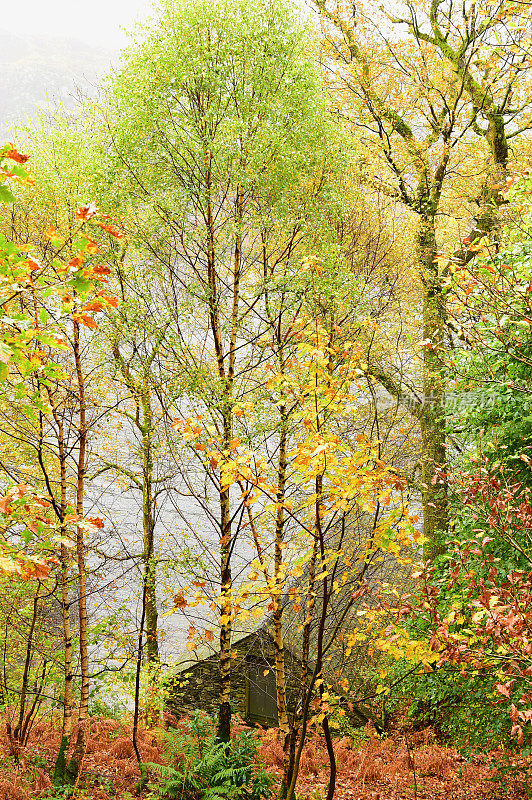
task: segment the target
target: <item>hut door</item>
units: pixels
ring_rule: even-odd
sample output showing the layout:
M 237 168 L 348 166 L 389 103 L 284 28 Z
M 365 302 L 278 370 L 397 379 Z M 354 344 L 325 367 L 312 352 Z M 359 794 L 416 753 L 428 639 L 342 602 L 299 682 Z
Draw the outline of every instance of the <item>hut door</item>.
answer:
M 267 663 L 251 660 L 248 663 L 248 717 L 249 721 L 264 724 L 277 724 L 276 686 L 275 675 Z M 264 675 L 264 670 L 269 670 L 268 674 Z

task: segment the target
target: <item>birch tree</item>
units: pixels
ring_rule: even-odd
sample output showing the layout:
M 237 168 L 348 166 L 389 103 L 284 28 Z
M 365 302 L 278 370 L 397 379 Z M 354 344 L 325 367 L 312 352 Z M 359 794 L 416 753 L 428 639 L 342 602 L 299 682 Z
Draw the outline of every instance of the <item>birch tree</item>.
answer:
M 134 220 L 134 238 L 148 258 L 158 264 L 174 307 L 176 374 L 185 410 L 190 402 L 202 408 L 220 439 L 221 449 L 228 457 L 235 446 L 235 404 L 254 359 L 248 345 L 260 336 L 260 323 L 254 312 L 261 273 L 260 238 L 261 222 L 275 204 L 283 203 L 283 188 L 305 179 L 320 161 L 323 141 L 318 79 L 309 38 L 294 6 L 282 3 L 197 3 L 190 5 L 164 4 L 156 26 L 147 31 L 144 42 L 134 50 L 115 83 L 111 100 L 118 114 L 108 122 L 116 166 L 133 189 L 118 198 L 123 214 Z M 218 508 L 206 512 L 206 519 L 217 531 L 219 565 L 220 695 L 218 736 L 223 740 L 229 739 L 230 713 L 232 601 L 231 557 L 243 507 L 223 479 L 223 464 L 203 460 Z

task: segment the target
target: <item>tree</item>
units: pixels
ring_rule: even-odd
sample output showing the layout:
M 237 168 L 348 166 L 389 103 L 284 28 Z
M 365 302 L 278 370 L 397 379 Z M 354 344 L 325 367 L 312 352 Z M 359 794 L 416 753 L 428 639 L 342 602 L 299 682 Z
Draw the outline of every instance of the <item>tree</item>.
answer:
M 294 185 L 311 177 L 321 158 L 322 125 L 316 105 L 317 75 L 307 51 L 307 37 L 291 6 L 280 4 L 219 4 L 216 8 L 200 3 L 186 8 L 170 3 L 164 5 L 158 27 L 148 32 L 145 43 L 136 50 L 115 83 L 110 104 L 116 106 L 114 121 L 109 123 L 116 163 L 135 185 L 135 193 L 117 196 L 123 215 L 135 220 L 134 242 L 160 269 L 165 288 L 161 292 L 173 305 L 175 385 L 178 392 L 167 401 L 169 415 L 174 416 L 177 403 L 201 405 L 221 440 L 222 450 L 229 455 L 235 442 L 235 406 L 255 357 L 252 345 L 260 335 L 260 322 L 255 312 L 262 271 L 261 228 L 275 207 L 287 201 Z M 219 738 L 229 738 L 232 595 L 231 556 L 240 524 L 242 500 L 235 503 L 220 471 L 223 463 L 199 460 L 215 495 L 204 498 L 207 518 L 217 531 L 219 550 L 219 606 L 221 669 Z M 298 236 L 297 210 L 290 210 L 294 243 Z M 157 158 L 146 158 L 146 142 Z M 219 506 L 214 517 L 213 498 Z
M 143 646 L 143 627 L 146 631 L 145 651 L 150 683 L 147 716 L 153 720 L 158 718 L 155 698 L 159 668 L 159 648 L 157 590 L 157 560 L 155 536 L 156 519 L 161 497 L 168 489 L 169 474 L 160 475 L 163 459 L 158 451 L 164 436 L 163 414 L 158 398 L 165 381 L 158 361 L 169 323 L 152 332 L 144 318 L 144 305 L 149 293 L 148 285 L 132 280 L 132 268 L 126 281 L 119 268 L 122 306 L 109 320 L 108 331 L 109 343 L 115 367 L 114 383 L 118 385 L 116 409 L 109 416 L 110 427 L 118 419 L 125 420 L 130 428 L 121 428 L 121 436 L 128 441 L 127 459 L 109 460 L 109 454 L 100 451 L 99 460 L 102 464 L 94 474 L 93 479 L 109 471 L 126 480 L 130 489 L 138 490 L 141 494 L 143 545 L 141 559 L 143 565 L 141 626 L 137 667 L 137 683 L 139 685 Z M 136 721 L 138 717 L 138 686 L 137 684 L 135 709 Z M 138 299 L 142 294 L 143 304 L 139 306 Z M 132 428 L 134 437 L 133 441 L 128 434 Z
M 5 263 L 6 269 L 18 268 L 20 273 L 6 302 L 10 323 L 4 334 L 10 343 L 4 350 L 5 379 L 10 378 L 6 394 L 17 398 L 16 412 L 3 410 L 3 433 L 13 441 L 21 442 L 33 455 L 33 484 L 46 498 L 58 529 L 61 599 L 63 621 L 65 682 L 63 705 L 63 735 L 55 773 L 56 781 L 65 782 L 67 768 L 65 756 L 72 730 L 73 680 L 73 646 L 70 593 L 71 545 L 69 539 L 70 528 L 74 523 L 77 567 L 79 637 L 81 667 L 80 722 L 74 754 L 67 770 L 75 776 L 85 748 L 85 729 L 83 723 L 88 713 L 89 681 L 85 553 L 84 534 L 102 524 L 99 519 L 84 519 L 83 501 L 84 497 L 88 431 L 86 385 L 86 366 L 83 361 L 86 344 L 82 339 L 81 325 L 93 330 L 97 325 L 91 315 L 116 304 L 114 297 L 104 289 L 109 271 L 93 262 L 100 248 L 88 232 L 89 226 L 97 231 L 109 227 L 105 219 L 101 219 L 94 204 L 85 204 L 76 211 L 78 223 L 63 237 L 54 226 L 49 228 L 43 242 L 32 241 L 32 256 L 19 257 L 13 246 Z M 5 475 L 11 479 L 17 472 L 17 464 L 3 464 Z M 6 151 L 19 161 L 26 160 L 12 149 Z
M 379 646 L 396 656 L 414 662 L 423 652 L 436 671 L 427 675 L 428 696 L 437 697 L 430 710 L 437 721 L 442 721 L 445 704 L 460 702 L 471 712 L 470 703 L 476 701 L 478 707 L 476 729 L 468 732 L 476 746 L 486 747 L 511 741 L 514 736 L 522 747 L 531 717 L 528 608 L 530 587 L 530 451 L 528 411 L 530 400 L 530 345 L 529 190 L 527 178 L 506 193 L 510 223 L 499 230 L 499 250 L 485 238 L 478 241 L 470 261 L 453 266 L 448 307 L 463 344 L 448 361 L 454 392 L 448 399 L 454 455 L 450 480 L 453 523 L 447 539 L 448 556 L 433 568 L 420 567 L 415 573 L 416 585 L 397 605 L 391 600 L 396 619 L 394 639 L 382 640 Z
M 333 797 L 335 786 L 334 746 L 329 726 L 329 714 L 335 689 L 327 672 L 327 659 L 338 635 L 351 623 L 350 614 L 357 600 L 364 592 L 364 582 L 384 553 L 395 554 L 416 535 L 399 497 L 405 483 L 377 458 L 375 444 L 363 437 L 353 448 L 345 432 L 352 409 L 361 351 L 342 340 L 332 312 L 325 329 L 322 318 L 301 313 L 294 329 L 299 351 L 271 376 L 270 389 L 275 386 L 290 409 L 290 448 L 275 466 L 250 449 L 247 453 L 243 448 L 225 465 L 225 481 L 240 486 L 246 498 L 250 522 L 259 555 L 245 593 L 268 598 L 276 641 L 276 681 L 284 754 L 284 772 L 279 797 L 294 797 L 301 755 L 310 723 L 322 725 L 332 766 L 328 797 Z M 302 668 L 296 709 L 288 719 L 284 675 L 283 633 L 289 627 L 293 650 L 298 641 Z M 352 541 L 353 516 L 361 510 L 373 520 L 360 547 Z M 297 534 L 291 548 L 286 533 L 279 539 L 279 510 Z M 379 515 L 380 505 L 393 506 L 393 511 Z M 318 695 L 316 714 L 312 714 L 312 702 L 315 691 Z M 283 484 L 283 466 L 290 478 L 288 487 Z M 253 587 L 261 572 L 265 579 Z M 271 467 L 279 472 L 272 482 Z M 316 297 L 317 288 L 306 293 Z M 194 436 L 193 424 L 186 434 Z
M 526 93 L 527 61 L 526 39 L 527 11 L 505 2 L 480 7 L 476 2 L 458 7 L 436 0 L 429 5 L 405 2 L 403 16 L 357 10 L 350 12 L 324 0 L 315 2 L 324 27 L 327 67 L 331 62 L 332 81 L 342 113 L 346 113 L 346 101 L 353 104 L 347 111 L 354 123 L 371 132 L 371 147 L 380 152 L 381 165 L 375 178 L 371 162 L 366 174 L 368 182 L 381 188 L 417 215 L 416 254 L 422 298 L 422 369 L 420 394 L 413 388 L 411 378 L 375 363 L 368 367 L 387 391 L 407 402 L 421 425 L 421 479 L 426 557 L 429 561 L 443 551 L 443 538 L 447 527 L 445 413 L 444 405 L 446 336 L 447 324 L 445 270 L 440 263 L 437 223 L 447 186 L 463 150 L 471 147 L 471 138 L 480 136 L 490 158 L 490 168 L 480 170 L 483 176 L 478 198 L 480 212 L 475 216 L 468 242 L 473 242 L 497 227 L 495 210 L 500 203 L 500 190 L 505 182 L 508 157 L 508 139 L 530 128 L 523 99 Z M 390 23 L 401 25 L 408 35 L 398 39 L 390 29 Z M 454 258 L 463 261 L 469 258 L 467 249 L 455 247 Z M 356 120 L 361 110 L 364 118 Z

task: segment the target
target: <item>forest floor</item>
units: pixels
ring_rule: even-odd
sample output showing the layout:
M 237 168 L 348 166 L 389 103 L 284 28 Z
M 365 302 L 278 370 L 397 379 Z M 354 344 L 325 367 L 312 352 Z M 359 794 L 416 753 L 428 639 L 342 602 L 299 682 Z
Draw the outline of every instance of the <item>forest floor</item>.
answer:
M 531 797 L 521 781 L 514 777 L 503 785 L 494 779 L 497 773 L 489 764 L 496 753 L 479 755 L 467 760 L 453 748 L 438 744 L 431 729 L 416 732 L 397 731 L 382 740 L 370 731 L 364 740 L 354 744 L 348 736 L 336 741 L 338 773 L 335 800 L 492 800 Z M 83 763 L 81 779 L 76 791 L 76 800 L 133 800 L 136 783 L 140 775 L 130 737 L 130 726 L 126 723 L 99 717 L 91 717 L 87 750 Z M 0 737 L 0 800 L 30 800 L 54 796 L 49 775 L 58 746 L 59 734 L 53 720 L 39 722 L 33 730 L 27 749 L 19 755 L 18 765 L 9 753 L 9 743 L 4 732 Z M 313 735 L 303 753 L 297 789 L 298 800 L 324 800 L 328 781 L 327 755 L 321 736 Z M 141 730 L 139 740 L 142 757 L 146 762 L 169 763 L 163 730 L 151 728 Z M 257 731 L 260 741 L 260 759 L 267 771 L 280 778 L 282 759 L 281 747 L 274 730 Z

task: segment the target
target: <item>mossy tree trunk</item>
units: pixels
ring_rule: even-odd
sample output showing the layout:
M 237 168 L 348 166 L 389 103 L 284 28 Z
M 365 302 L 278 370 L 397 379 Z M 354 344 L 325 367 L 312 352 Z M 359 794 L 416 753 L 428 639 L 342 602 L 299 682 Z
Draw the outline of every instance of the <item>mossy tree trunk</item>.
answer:
M 446 464 L 445 382 L 445 299 L 438 267 L 434 217 L 429 216 L 420 221 L 418 239 L 419 278 L 422 286 L 423 344 L 422 383 L 421 406 L 418 411 L 421 435 L 421 480 L 423 512 L 424 560 L 431 561 L 445 550 L 444 538 L 448 523 Z

